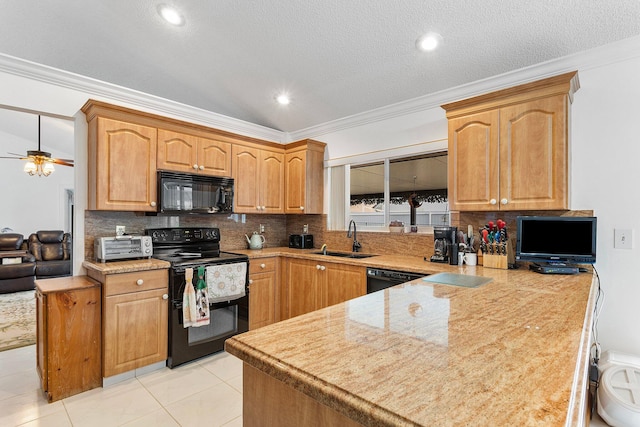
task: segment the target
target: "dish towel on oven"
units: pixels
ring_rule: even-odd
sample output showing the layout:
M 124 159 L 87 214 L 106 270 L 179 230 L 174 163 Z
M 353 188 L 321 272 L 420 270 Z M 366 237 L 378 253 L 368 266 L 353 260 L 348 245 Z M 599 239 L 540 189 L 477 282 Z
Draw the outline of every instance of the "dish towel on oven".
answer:
M 196 300 L 196 294 L 192 283 L 193 273 L 193 268 L 185 268 L 185 286 L 183 294 L 183 302 L 182 306 L 183 310 L 183 324 L 184 328 L 194 326 L 197 319 Z
M 197 280 L 195 285 L 197 318 L 195 324 L 192 326 L 200 326 L 209 325 L 210 320 L 210 316 L 208 294 L 208 287 L 205 278 L 205 266 L 200 266 L 197 270 Z
M 206 266 L 206 280 L 208 287 L 209 302 L 213 303 L 218 302 L 234 300 L 245 296 L 245 292 L 247 268 L 247 262 L 236 263 Z

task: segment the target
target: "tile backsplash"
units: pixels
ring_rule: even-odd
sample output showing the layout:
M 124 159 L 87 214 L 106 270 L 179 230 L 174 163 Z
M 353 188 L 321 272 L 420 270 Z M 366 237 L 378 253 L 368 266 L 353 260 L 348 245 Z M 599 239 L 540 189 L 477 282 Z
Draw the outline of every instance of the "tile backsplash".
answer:
M 243 214 L 219 215 L 147 216 L 143 214 L 128 212 L 85 211 L 85 259 L 94 259 L 93 244 L 96 237 L 114 236 L 116 231 L 116 225 L 125 225 L 127 234 L 138 235 L 143 235 L 146 228 L 179 227 L 218 227 L 221 231 L 221 249 L 227 251 L 235 249 L 244 249 L 249 248 L 244 234 L 249 236 L 255 231 L 259 231 L 260 224 L 264 224 L 266 244 L 266 248 L 287 245 L 289 240 L 285 240 L 286 230 L 286 217 L 282 215 L 249 215 Z
M 85 211 L 85 259 L 93 259 L 93 242 L 96 237 L 115 236 L 117 225 L 125 225 L 127 234 L 142 235 L 146 228 L 175 227 L 218 227 L 221 231 L 221 249 L 227 251 L 249 248 L 245 235 L 249 236 L 255 231 L 259 231 L 260 224 L 264 225 L 265 247 L 287 247 L 289 235 L 302 233 L 306 224 L 310 234 L 314 234 L 314 246 L 319 249 L 325 242 L 330 250 L 352 251 L 352 239 L 346 237 L 346 231 L 336 231 L 326 230 L 326 215 L 285 215 L 277 214 L 269 215 L 247 214 L 217 215 L 150 216 L 138 213 L 127 212 Z M 361 251 L 367 253 L 392 254 L 404 254 L 430 257 L 433 253 L 433 234 L 419 233 L 358 232 L 357 237 L 362 246 Z M 515 220 L 518 215 L 554 215 L 587 216 L 593 215 L 593 211 L 578 211 L 459 212 L 451 212 L 451 223 L 466 232 L 467 225 L 472 224 L 476 233 L 485 224 L 499 218 L 504 220 L 515 237 Z

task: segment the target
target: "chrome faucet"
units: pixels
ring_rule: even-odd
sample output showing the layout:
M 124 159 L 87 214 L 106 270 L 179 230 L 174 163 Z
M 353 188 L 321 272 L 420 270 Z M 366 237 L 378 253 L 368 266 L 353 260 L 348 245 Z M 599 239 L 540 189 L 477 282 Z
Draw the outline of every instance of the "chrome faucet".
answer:
M 323 255 L 327 255 L 327 245 L 325 244 L 323 244 L 321 248 L 321 251 Z
M 352 251 L 354 252 L 358 252 L 361 247 L 361 244 L 357 241 L 356 234 L 356 224 L 354 220 L 351 220 L 348 227 L 347 237 L 350 238 L 353 236 L 353 242 Z M 352 229 L 352 224 L 353 226 L 353 232 Z

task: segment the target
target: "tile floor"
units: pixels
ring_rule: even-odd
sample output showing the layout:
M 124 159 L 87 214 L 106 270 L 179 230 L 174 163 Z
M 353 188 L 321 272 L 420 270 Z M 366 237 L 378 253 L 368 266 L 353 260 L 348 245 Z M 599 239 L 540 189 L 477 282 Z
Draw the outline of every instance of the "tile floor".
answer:
M 0 426 L 60 426 L 151 426 L 155 427 L 176 426 L 211 426 L 242 427 L 242 364 L 240 360 L 223 352 L 174 369 L 165 368 L 103 388 L 98 388 L 49 404 L 43 396 L 35 366 L 35 345 L 22 348 L 0 352 Z
M 223 352 L 174 369 L 165 368 L 103 388 L 98 388 L 49 404 L 43 396 L 35 366 L 35 345 L 17 349 L 0 352 L 0 426 L 51 427 L 82 426 L 129 426 L 133 427 L 206 426 L 242 427 L 242 364 L 240 360 Z M 590 427 L 603 427 L 608 426 L 595 414 Z

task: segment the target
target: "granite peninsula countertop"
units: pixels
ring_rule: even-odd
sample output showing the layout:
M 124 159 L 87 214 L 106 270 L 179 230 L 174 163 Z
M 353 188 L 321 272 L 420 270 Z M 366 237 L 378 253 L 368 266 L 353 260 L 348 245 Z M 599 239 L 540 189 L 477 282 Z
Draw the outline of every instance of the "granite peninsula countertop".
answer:
M 491 277 L 492 281 L 477 288 L 466 288 L 417 280 L 232 337 L 226 341 L 226 350 L 251 366 L 364 425 L 399 426 L 441 426 L 445 425 L 494 426 L 498 425 L 539 426 L 579 425 L 583 422 L 591 321 L 597 286 L 591 272 L 574 275 L 543 275 L 525 270 L 486 269 L 480 266 L 462 267 L 424 262 L 423 257 L 384 256 L 360 260 L 349 259 L 347 263 L 392 268 L 426 273 L 449 272 Z M 252 259 L 267 256 L 316 257 L 295 249 L 276 248 L 259 251 L 246 251 Z M 321 256 L 334 262 L 345 262 L 338 258 Z

